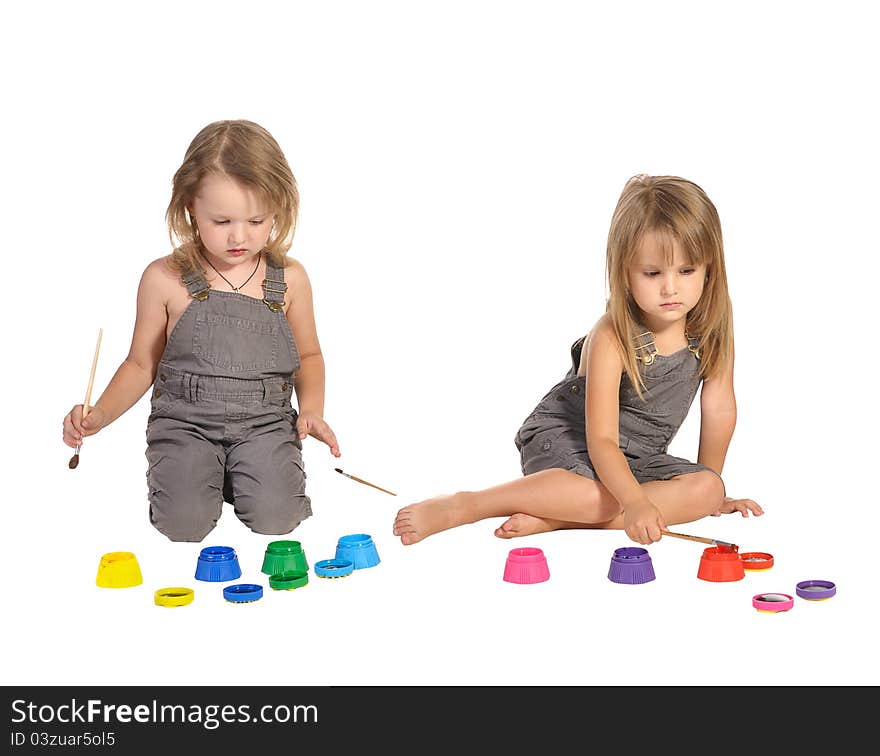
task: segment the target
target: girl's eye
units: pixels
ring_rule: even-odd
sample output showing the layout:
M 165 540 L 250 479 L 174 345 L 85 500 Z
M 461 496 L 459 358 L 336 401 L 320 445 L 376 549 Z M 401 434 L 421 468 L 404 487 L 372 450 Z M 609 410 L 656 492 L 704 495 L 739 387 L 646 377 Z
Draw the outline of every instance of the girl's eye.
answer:
M 228 224 L 229 221 L 227 220 L 223 220 L 219 221 L 215 220 L 216 221 L 213 221 L 215 225 L 223 225 Z
M 693 268 L 685 268 L 687 269 L 682 269 L 681 272 L 684 275 L 690 275 L 695 272 Z
M 261 220 L 253 220 L 252 219 L 251 224 L 257 226 L 261 225 L 264 223 L 264 219 L 259 219 Z
M 645 274 L 648 277 L 654 277 L 658 275 L 660 273 L 657 271 L 646 271 Z

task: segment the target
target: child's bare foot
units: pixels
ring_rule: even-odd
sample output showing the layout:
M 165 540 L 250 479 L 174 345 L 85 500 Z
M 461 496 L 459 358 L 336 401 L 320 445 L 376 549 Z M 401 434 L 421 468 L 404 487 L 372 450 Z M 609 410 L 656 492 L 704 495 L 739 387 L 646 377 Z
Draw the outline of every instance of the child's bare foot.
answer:
M 393 526 L 394 535 L 399 536 L 403 545 L 411 545 L 437 532 L 468 523 L 460 493 L 448 496 L 439 496 L 407 506 L 398 511 Z
M 494 531 L 495 536 L 505 539 L 533 535 L 559 529 L 565 525 L 560 521 L 542 518 L 522 513 L 512 515 Z

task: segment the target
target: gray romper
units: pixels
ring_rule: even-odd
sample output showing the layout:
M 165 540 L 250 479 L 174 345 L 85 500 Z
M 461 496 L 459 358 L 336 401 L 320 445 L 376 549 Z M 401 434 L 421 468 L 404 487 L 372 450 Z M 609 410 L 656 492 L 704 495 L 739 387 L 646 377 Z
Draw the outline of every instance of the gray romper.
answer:
M 696 340 L 689 338 L 689 346 L 667 356 L 658 354 L 650 331 L 643 331 L 635 340 L 634 347 L 641 360 L 646 387 L 640 399 L 626 373 L 622 375 L 619 393 L 619 445 L 638 483 L 662 480 L 711 468 L 666 454 L 669 444 L 685 419 L 701 381 Z M 572 367 L 563 379 L 550 390 L 523 423 L 515 437 L 515 443 L 520 452 L 523 473 L 527 475 L 544 469 L 563 468 L 592 479 L 599 479 L 586 450 L 585 409 L 586 377 L 576 375 L 586 337 L 581 337 L 571 348 Z
M 147 477 L 151 524 L 173 541 L 200 542 L 217 524 L 224 500 L 232 504 L 238 518 L 257 534 L 287 534 L 311 514 L 310 498 L 305 493 L 302 445 L 295 428 L 298 414 L 292 406 L 293 376 L 300 365 L 299 354 L 282 306 L 286 287 L 283 270 L 267 262 L 263 301 L 235 292 L 211 291 L 201 270 L 181 278 L 192 298 L 169 337 L 155 376 L 146 435 Z

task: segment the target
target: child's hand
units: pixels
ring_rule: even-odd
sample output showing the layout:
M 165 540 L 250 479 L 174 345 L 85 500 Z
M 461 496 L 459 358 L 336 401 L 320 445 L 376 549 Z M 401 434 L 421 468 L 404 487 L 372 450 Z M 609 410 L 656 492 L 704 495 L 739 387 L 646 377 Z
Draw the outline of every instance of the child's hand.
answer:
M 323 418 L 313 413 L 305 413 L 299 415 L 296 425 L 300 440 L 302 440 L 310 435 L 323 442 L 328 445 L 333 456 L 337 457 L 341 456 L 335 434 Z
M 750 513 L 755 516 L 759 516 L 765 513 L 763 509 L 754 501 L 750 499 L 735 499 L 731 497 L 725 497 L 723 504 L 716 512 L 712 513 L 712 516 L 718 516 L 735 512 L 740 512 L 743 517 L 748 517 Z
M 659 541 L 662 536 L 660 531 L 665 528 L 661 513 L 650 501 L 646 500 L 644 502 L 626 507 L 624 515 L 624 530 L 631 540 L 644 545 Z
M 92 406 L 84 419 L 83 416 L 83 404 L 76 404 L 64 418 L 63 423 L 63 440 L 66 445 L 74 448 L 81 445 L 83 438 L 95 434 L 104 427 L 106 418 L 103 410 Z

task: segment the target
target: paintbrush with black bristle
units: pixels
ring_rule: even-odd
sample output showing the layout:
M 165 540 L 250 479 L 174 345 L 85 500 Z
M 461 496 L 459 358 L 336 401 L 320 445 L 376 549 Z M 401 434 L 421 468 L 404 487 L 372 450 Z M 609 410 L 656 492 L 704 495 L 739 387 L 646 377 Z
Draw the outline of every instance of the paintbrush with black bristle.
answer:
M 344 472 L 341 468 L 334 468 L 336 472 L 337 472 L 355 481 L 374 488 L 389 494 L 395 497 L 397 494 L 379 486 L 357 477 Z
M 90 399 L 93 386 L 103 329 L 99 329 L 97 341 L 93 357 L 89 379 L 83 407 L 82 418 L 84 419 L 90 411 Z M 81 443 L 76 448 L 74 453 L 68 462 L 69 469 L 75 469 L 79 463 Z

